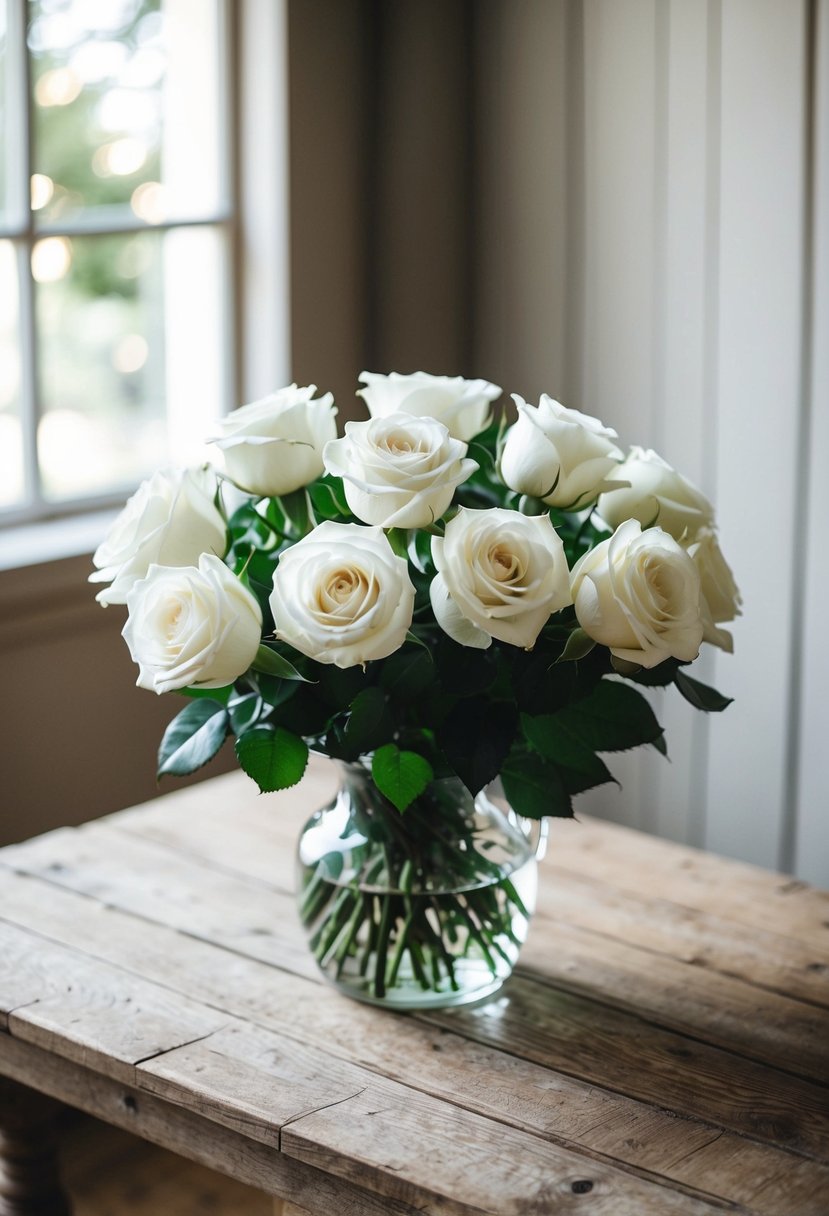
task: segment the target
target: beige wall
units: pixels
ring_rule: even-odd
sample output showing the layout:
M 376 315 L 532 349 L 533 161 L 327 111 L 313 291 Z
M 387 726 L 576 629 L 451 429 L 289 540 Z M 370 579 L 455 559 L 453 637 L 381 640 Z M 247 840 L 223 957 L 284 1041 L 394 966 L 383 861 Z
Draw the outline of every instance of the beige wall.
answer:
M 135 670 L 120 634 L 126 611 L 119 607 L 100 608 L 86 579 L 92 565 L 88 558 L 75 558 L 0 574 L 0 846 L 64 824 L 73 824 L 154 797 L 159 791 L 154 778 L 156 750 L 166 724 L 185 703 L 177 696 L 160 698 L 135 686 Z M 203 773 L 225 771 L 233 762 L 232 750 L 227 748 Z M 173 789 L 181 780 L 165 777 L 162 789 Z

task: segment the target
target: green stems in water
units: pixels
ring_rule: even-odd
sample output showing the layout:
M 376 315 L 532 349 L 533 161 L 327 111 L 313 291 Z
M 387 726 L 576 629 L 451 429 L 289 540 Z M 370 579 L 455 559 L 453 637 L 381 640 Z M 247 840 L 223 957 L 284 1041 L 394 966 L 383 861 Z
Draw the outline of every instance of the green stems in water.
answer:
M 410 858 L 396 871 L 388 846 L 366 864 L 361 883 L 355 879 L 343 887 L 327 880 L 319 869 L 309 873 L 300 907 L 304 923 L 311 933 L 310 945 L 321 968 L 339 982 L 348 971 L 364 979 L 370 996 L 380 1001 L 401 982 L 401 977 L 425 990 L 458 990 L 457 965 L 470 957 L 482 962 L 495 979 L 503 963 L 509 971 L 520 943 L 513 927 L 514 918 L 527 915 L 523 903 L 508 877 L 499 882 L 458 891 L 428 893 L 412 892 L 414 864 Z M 392 889 L 367 891 L 365 886 L 382 876 L 393 882 Z

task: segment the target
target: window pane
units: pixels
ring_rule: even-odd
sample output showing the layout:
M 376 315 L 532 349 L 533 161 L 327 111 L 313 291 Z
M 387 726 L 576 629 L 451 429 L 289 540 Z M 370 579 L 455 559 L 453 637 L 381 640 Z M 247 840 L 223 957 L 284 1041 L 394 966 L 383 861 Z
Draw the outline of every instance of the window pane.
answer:
M 102 493 L 130 485 L 166 463 L 186 463 L 208 455 L 203 441 L 212 420 L 226 410 L 225 323 L 222 302 L 225 298 L 224 238 L 221 230 L 207 227 L 116 236 L 48 237 L 35 244 L 31 263 L 37 287 L 39 382 L 43 412 L 37 438 L 44 493 L 51 500 Z
M 0 246 L 0 509 L 20 505 L 24 496 L 24 451 L 20 412 L 20 366 L 18 312 L 18 284 L 15 251 L 11 242 L 1 241 Z
M 0 158 L 0 221 L 6 220 L 9 207 L 9 181 L 11 170 L 11 157 L 13 138 L 11 119 L 13 111 L 13 100 L 11 94 L 10 68 L 8 50 L 8 25 L 7 0 L 0 0 L 0 147 L 2 151 Z
M 154 223 L 171 217 L 214 214 L 221 202 L 220 44 L 219 0 L 29 0 L 29 42 L 32 59 L 33 117 L 33 204 L 38 222 L 57 222 L 84 210 L 107 208 Z

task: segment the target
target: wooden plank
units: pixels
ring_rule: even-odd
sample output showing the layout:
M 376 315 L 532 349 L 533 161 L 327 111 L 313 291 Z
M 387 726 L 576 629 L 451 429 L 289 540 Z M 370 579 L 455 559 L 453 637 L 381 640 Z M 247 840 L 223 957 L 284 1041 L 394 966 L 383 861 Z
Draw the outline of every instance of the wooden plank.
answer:
M 666 1032 L 641 1019 L 538 984 L 522 976 L 513 976 L 506 995 L 485 1007 L 421 1015 L 432 1024 L 448 1026 L 477 1040 L 585 1079 L 601 1076 L 603 1085 L 641 1100 L 666 1104 L 675 1112 L 711 1120 L 756 1140 L 786 1146 L 825 1161 L 829 1156 L 829 1090 L 770 1069 L 763 1080 L 764 1067 L 696 1041 Z
M 690 981 L 693 989 L 704 983 L 697 969 L 715 972 L 798 999 L 829 1006 L 829 932 L 822 950 L 781 933 L 757 929 L 670 899 L 653 897 L 633 887 L 641 872 L 620 867 L 618 873 L 595 877 L 564 868 L 572 862 L 568 831 L 556 823 L 550 850 L 542 865 L 537 917 L 549 917 L 692 964 L 695 971 Z M 230 806 L 225 800 L 178 801 L 175 807 L 155 804 L 111 818 L 109 826 L 151 840 L 225 870 L 247 874 L 284 891 L 292 891 L 295 877 L 294 858 L 299 817 L 289 800 L 256 799 L 235 801 L 237 782 L 221 777 L 228 790 Z M 337 786 L 333 766 L 328 766 L 314 784 L 320 800 L 330 797 Z M 592 856 L 589 849 L 577 854 L 572 864 L 579 867 Z M 594 821 L 588 825 L 602 834 L 607 826 Z M 772 876 L 772 889 L 779 885 L 778 876 Z M 629 835 L 627 829 L 607 829 Z M 564 849 L 555 842 L 564 839 Z
M 50 882 L 77 890 L 108 905 L 118 906 L 245 954 L 301 974 L 316 975 L 316 968 L 302 940 L 293 897 L 259 883 L 211 870 L 169 851 L 119 832 L 106 824 L 92 823 L 78 829 L 62 829 L 3 851 L 0 859 L 12 868 L 48 878 Z
M 826 1012 L 809 1005 L 682 962 L 569 926 L 541 920 L 532 926 L 525 956 L 529 966 L 547 982 L 562 984 L 603 1002 L 650 1017 L 654 1022 L 741 1054 L 812 1078 L 829 1081 L 829 1036 Z M 6 851 L 14 867 L 41 876 L 254 958 L 315 978 L 317 971 L 302 941 L 292 897 L 208 868 L 191 859 L 121 832 L 111 823 L 50 835 Z
M 235 1019 L 211 1036 L 142 1063 L 137 1070 L 136 1083 L 141 1089 L 278 1149 L 282 1126 L 326 1105 L 336 1106 L 361 1093 L 374 1079 L 370 1072 L 276 1033 Z
M 822 951 L 829 949 L 829 893 L 773 872 L 634 831 L 579 813 L 577 820 L 551 820 L 549 845 L 543 867 L 569 871 L 589 881 L 604 883 L 635 898 L 656 899 L 755 930 L 803 941 Z M 239 773 L 226 774 L 207 784 L 177 791 L 163 800 L 117 814 L 101 821 L 161 842 L 218 865 L 234 869 L 286 890 L 292 888 L 293 851 L 299 828 L 312 811 L 328 802 L 337 787 L 336 768 L 329 762 L 313 756 L 306 777 L 297 789 L 260 797 L 250 779 Z M 242 839 L 234 841 L 237 827 Z
M 131 1079 L 136 1062 L 209 1033 L 222 1023 L 222 1015 L 166 988 L 155 985 L 118 968 L 47 941 L 13 925 L 0 922 L 0 999 L 10 1033 L 118 1079 Z M 6 976 L 12 975 L 12 983 L 6 987 Z M 19 1000 L 23 992 L 28 994 L 26 1002 Z
M 222 1127 L 133 1087 L 90 1072 L 86 1068 L 5 1034 L 0 1034 L 0 1072 L 89 1114 L 261 1190 L 295 1201 L 315 1216 L 401 1216 L 416 1216 L 421 1209 L 393 1199 L 381 1199 L 357 1185 L 326 1175 L 245 1136 Z
M 518 966 L 522 973 L 623 1009 L 663 1026 L 756 1060 L 763 1061 L 805 1077 L 829 1083 L 829 1011 L 660 954 L 654 954 L 559 921 L 538 919 L 533 923 Z
M 829 950 L 820 950 L 793 937 L 756 929 L 663 898 L 653 898 L 555 866 L 555 855 L 545 863 L 540 884 L 537 917 L 547 917 L 575 925 L 709 971 L 740 978 L 744 982 L 823 1006 L 829 1005 Z
M 438 1028 L 344 1000 L 335 992 L 110 908 L 104 918 L 93 901 L 55 887 L 45 892 L 39 880 L 9 875 L 3 879 L 3 910 L 49 934 L 106 958 L 111 956 L 157 983 L 185 987 L 193 997 L 384 1074 L 496 1118 L 507 1116 L 515 1126 L 539 1132 L 555 1142 L 707 1190 L 711 1177 L 705 1159 L 706 1146 L 717 1141 L 733 1160 L 750 1159 L 751 1171 L 733 1168 L 722 1183 L 725 1197 L 747 1204 L 760 1186 L 800 1164 L 784 1146 L 821 1154 L 829 1141 L 829 1111 L 824 1090 L 654 1030 L 635 1018 L 596 1025 L 594 1005 L 570 998 L 569 1021 L 556 998 L 547 997 L 515 1034 L 501 1036 L 509 1055 L 488 1046 L 519 981 L 513 980 L 500 1000 L 482 1008 L 480 1018 L 468 1024 L 472 1011 L 447 1013 L 445 1025 Z M 825 1169 L 809 1161 L 806 1168 L 816 1195 L 829 1189 Z M 771 1216 L 805 1216 L 808 1207 L 779 1205 L 766 1209 Z M 696 1084 L 696 1060 L 688 1061 L 692 1048 L 702 1052 L 702 1083 Z M 722 1127 L 768 1142 L 753 1146 Z M 720 1088 L 706 1086 L 708 1072 L 720 1078 Z M 536 1026 L 548 1023 L 550 1030 L 540 1035 Z M 757 1107 L 765 1121 L 750 1114 Z M 541 1046 L 527 1051 L 525 1041 Z
M 334 1118 L 321 1120 L 325 1143 L 316 1144 L 316 1127 L 308 1123 L 318 1111 L 292 1118 L 281 1134 L 281 1150 L 293 1154 L 297 1129 L 303 1146 L 300 1158 L 310 1153 L 324 1170 L 346 1175 L 386 1195 L 401 1197 L 431 1189 L 440 1199 L 442 1211 L 477 1212 L 467 1168 L 459 1169 L 455 1154 L 458 1145 L 474 1143 L 476 1159 L 487 1164 L 486 1175 L 476 1182 L 492 1196 L 501 1195 L 504 1185 L 515 1187 L 517 1210 L 525 1211 L 541 1183 L 594 1174 L 620 1200 L 631 1202 L 642 1193 L 643 1211 L 659 1211 L 659 1203 L 671 1204 L 651 1183 L 621 1174 L 614 1166 L 588 1159 L 570 1150 L 548 1144 L 513 1127 L 469 1113 L 462 1108 L 332 1059 L 319 1051 L 285 1043 L 284 1036 L 263 1029 L 232 1027 L 181 1051 L 170 1053 L 140 1069 L 140 1085 L 159 1095 L 171 1093 L 214 1113 L 217 1099 L 228 1104 L 231 1117 L 242 1094 L 248 1134 L 259 1139 L 270 1123 L 273 1085 L 282 1086 L 286 1068 L 321 1074 L 343 1084 L 362 1081 L 353 1095 L 324 1107 Z M 329 1131 L 338 1123 L 350 1128 L 369 1104 L 378 1117 L 338 1148 Z M 432 1134 L 444 1144 L 437 1154 L 428 1140 Z M 509 1212 L 499 1201 L 494 1210 Z
M 626 891 L 672 902 L 756 929 L 798 939 L 824 953 L 829 942 L 829 892 L 820 891 L 807 884 L 746 863 L 739 862 L 579 816 L 579 820 L 553 821 L 547 856 L 551 864 L 612 885 Z
M 268 908 L 269 894 L 147 845 L 121 839 L 117 832 L 92 825 L 81 831 L 55 834 L 8 851 L 15 864 L 113 903 L 237 951 L 315 978 L 317 973 L 296 933 L 293 902 L 282 897 L 277 907 Z M 826 1024 L 823 1015 L 806 1005 L 774 997 L 788 1008 L 789 1018 L 777 1012 L 780 1039 L 769 1062 L 795 1067 L 804 1043 L 816 1045 L 805 1061 L 826 1075 L 822 1044 Z M 683 1009 L 682 985 L 673 977 L 674 991 L 665 990 L 662 972 L 670 961 L 648 956 L 641 968 L 635 959 L 628 967 L 628 987 L 639 982 L 641 1002 L 658 1012 L 659 1019 L 675 1024 Z M 703 976 L 684 995 L 685 1025 L 693 1034 L 729 1047 L 733 1044 L 711 1024 Z M 769 1040 L 762 1015 L 745 1019 L 730 1017 L 730 1033 L 745 1032 L 739 1050 L 765 1062 L 768 1058 Z M 617 995 L 607 977 L 612 975 L 621 947 L 595 939 L 602 947 L 594 973 L 599 990 L 591 993 L 609 1004 L 617 1004 Z M 547 979 L 555 979 L 555 941 L 551 942 Z M 743 998 L 746 990 L 736 981 L 725 981 Z M 728 1006 L 718 1017 L 719 1026 L 729 1022 Z M 737 1011 L 743 1017 L 747 1006 L 744 998 Z M 760 1035 L 764 1041 L 751 1044 L 752 1033 Z M 273 919 L 273 933 L 268 930 L 268 920 Z
M 424 1095 L 413 1095 L 402 1105 L 380 1084 L 339 1108 L 323 1110 L 289 1125 L 282 1134 L 283 1153 L 351 1182 L 358 1181 L 391 1198 L 404 1198 L 414 1192 L 444 1216 L 468 1216 L 487 1212 L 501 1216 L 524 1216 L 528 1211 L 584 1212 L 583 1194 L 590 1195 L 590 1212 L 598 1216 L 633 1212 L 640 1216 L 666 1216 L 670 1213 L 699 1214 L 719 1211 L 723 1208 L 644 1181 L 595 1162 L 580 1161 L 557 1147 L 458 1108 L 438 1107 Z

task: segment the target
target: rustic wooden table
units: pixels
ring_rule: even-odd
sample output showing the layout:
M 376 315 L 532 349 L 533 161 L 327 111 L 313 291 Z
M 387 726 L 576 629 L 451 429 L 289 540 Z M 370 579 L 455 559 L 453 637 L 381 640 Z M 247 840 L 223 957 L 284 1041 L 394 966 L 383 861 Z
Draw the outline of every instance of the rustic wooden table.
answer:
M 301 820 L 334 790 L 333 771 L 318 763 L 298 790 L 264 798 L 238 773 L 76 829 L 64 829 L 0 852 L 0 1076 L 5 1171 L 0 1213 L 61 1213 L 38 1092 L 80 1108 L 321 1216 L 401 1216 L 405 1213 L 478 1214 L 579 1213 L 615 1216 L 733 1211 L 785 1216 L 829 1214 L 829 896 L 782 877 L 593 821 L 553 823 L 536 915 L 519 969 L 500 994 L 479 1007 L 417 1015 L 393 1014 L 350 1001 L 320 982 L 301 939 L 292 902 L 294 843 Z

